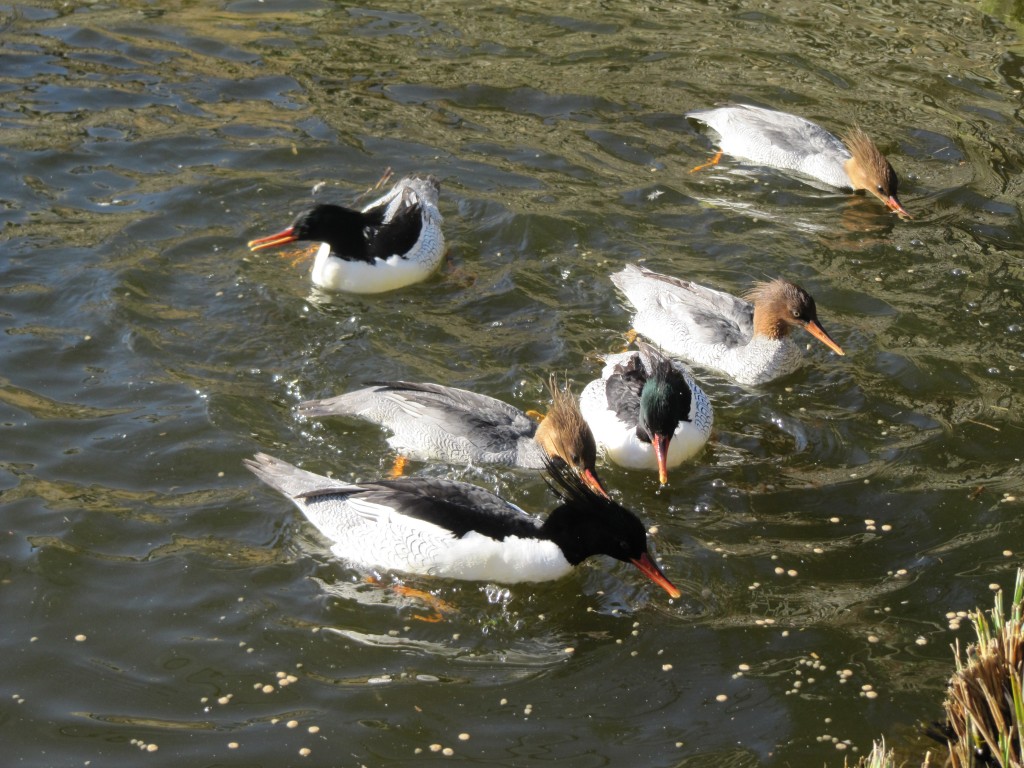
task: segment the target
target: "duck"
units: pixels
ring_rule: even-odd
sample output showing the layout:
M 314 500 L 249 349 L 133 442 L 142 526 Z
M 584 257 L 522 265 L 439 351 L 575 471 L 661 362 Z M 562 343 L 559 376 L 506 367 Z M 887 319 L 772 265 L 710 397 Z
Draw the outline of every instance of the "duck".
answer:
M 597 444 L 573 394 L 558 387 L 553 375 L 548 382 L 553 404 L 540 422 L 515 407 L 495 398 L 465 390 L 436 384 L 401 381 L 370 382 L 369 386 L 330 398 L 301 402 L 297 408 L 299 414 L 308 417 L 356 417 L 380 425 L 392 433 L 387 442 L 399 455 L 422 461 L 438 460 L 455 464 L 498 464 L 529 469 L 543 469 L 548 461 L 564 462 L 596 493 L 607 496 L 607 491 L 596 473 Z
M 633 320 L 635 330 L 659 346 L 665 353 L 722 373 L 741 385 L 758 386 L 793 372 L 802 364 L 802 352 L 789 333 L 794 328 L 802 328 L 840 356 L 846 354 L 824 329 L 818 318 L 814 300 L 804 289 L 783 278 L 757 283 L 743 298 L 631 264 L 611 276 L 611 280 L 636 309 Z
M 793 114 L 747 104 L 729 104 L 710 109 L 690 111 L 685 116 L 710 127 L 719 134 L 719 151 L 710 162 L 697 166 L 694 171 L 716 164 L 723 153 L 775 168 L 801 173 L 834 188 L 856 192 L 864 190 L 876 197 L 891 211 L 904 218 L 912 218 L 897 198 L 899 179 L 891 165 L 872 140 L 864 131 L 856 127 L 840 138 L 815 123 Z
M 292 501 L 305 517 L 331 542 L 333 555 L 357 567 L 463 580 L 511 584 L 557 580 L 594 555 L 606 555 L 633 565 L 675 599 L 682 595 L 652 558 L 645 526 L 634 513 L 614 501 L 592 492 L 575 474 L 551 461 L 546 465 L 550 484 L 562 502 L 542 520 L 478 486 L 444 478 L 410 477 L 350 483 L 309 472 L 262 452 L 243 463 L 257 478 Z
M 388 193 L 359 210 L 332 204 L 319 204 L 302 212 L 282 231 L 250 241 L 247 246 L 254 252 L 299 241 L 320 242 L 311 274 L 313 284 L 328 291 L 373 294 L 398 289 L 424 280 L 436 271 L 445 254 L 445 241 L 441 226 L 443 218 L 438 208 L 440 181 L 434 176 L 421 177 L 409 176 L 398 181 Z
M 713 410 L 709 399 L 684 366 L 663 355 L 658 349 L 638 339 L 637 350 L 606 356 L 601 378 L 589 382 L 580 397 L 580 409 L 594 433 L 601 451 L 614 463 L 628 468 L 657 470 L 661 484 L 668 482 L 668 468 L 676 466 L 697 454 L 708 441 L 713 423 Z

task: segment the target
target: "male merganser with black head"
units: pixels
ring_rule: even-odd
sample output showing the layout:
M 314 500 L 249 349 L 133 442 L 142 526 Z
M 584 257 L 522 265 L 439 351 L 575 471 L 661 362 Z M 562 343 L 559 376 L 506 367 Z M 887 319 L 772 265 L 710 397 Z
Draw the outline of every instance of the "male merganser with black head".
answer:
M 338 205 L 320 204 L 300 214 L 289 227 L 276 234 L 250 241 L 247 247 L 255 251 L 303 240 L 323 243 L 316 256 L 312 272 L 312 283 L 327 290 L 370 294 L 393 290 L 424 280 L 436 270 L 446 252 L 441 227 L 442 217 L 438 209 L 439 182 L 433 175 L 425 178 L 408 177 L 402 179 L 385 195 L 359 211 Z
M 744 104 L 731 104 L 712 109 L 687 112 L 686 117 L 706 124 L 719 134 L 720 151 L 711 162 L 698 167 L 694 170 L 716 163 L 723 153 L 771 167 L 802 173 L 835 188 L 856 191 L 865 190 L 876 197 L 891 210 L 903 217 L 911 218 L 898 199 L 898 178 L 891 165 L 870 138 L 860 128 L 855 128 L 841 139 L 818 125 L 796 115 Z
M 590 382 L 581 395 L 580 407 L 602 450 L 612 461 L 621 466 L 640 469 L 657 469 L 661 484 L 667 483 L 669 467 L 675 467 L 700 451 L 708 440 L 713 422 L 711 403 L 684 366 L 668 359 L 650 345 L 638 340 L 638 350 L 607 356 L 601 379 Z
M 814 299 L 799 286 L 781 278 L 757 284 L 743 299 L 717 290 L 655 272 L 637 265 L 630 265 L 610 278 L 637 310 L 633 320 L 634 328 L 668 353 L 705 367 L 723 372 L 738 383 L 749 386 L 760 385 L 794 371 L 800 364 L 803 353 L 788 333 L 795 327 L 804 329 L 839 355 L 844 355 L 843 349 L 825 332 L 818 319 Z
M 596 474 L 597 449 L 594 437 L 571 392 L 560 390 L 552 376 L 549 385 L 553 405 L 540 423 L 518 409 L 492 397 L 431 383 L 415 383 L 402 381 L 374 382 L 370 386 L 328 399 L 307 401 L 299 404 L 298 413 L 310 417 L 339 416 L 357 417 L 384 427 L 394 433 L 386 442 L 401 455 L 423 461 L 439 460 L 459 464 L 496 464 L 542 470 L 549 460 L 563 461 L 595 492 L 608 496 Z
M 589 557 L 603 554 L 631 563 L 674 598 L 681 594 L 655 563 L 649 552 L 645 527 L 636 515 L 614 502 L 590 491 L 575 475 L 550 462 L 547 468 L 562 502 L 542 521 L 478 486 L 437 478 L 408 477 L 353 484 L 311 473 L 262 453 L 244 463 L 258 478 L 289 498 L 332 544 L 333 554 L 358 566 L 457 579 L 506 583 L 533 582 L 559 579 Z

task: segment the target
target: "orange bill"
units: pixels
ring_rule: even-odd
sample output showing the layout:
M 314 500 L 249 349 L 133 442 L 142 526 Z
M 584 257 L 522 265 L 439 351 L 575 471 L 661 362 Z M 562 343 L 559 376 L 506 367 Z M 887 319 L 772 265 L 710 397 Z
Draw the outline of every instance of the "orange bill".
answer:
M 247 244 L 251 251 L 255 251 L 287 244 L 297 241 L 293 227 L 289 227 L 280 232 L 272 235 L 250 241 Z
M 662 437 L 659 435 L 653 435 L 652 445 L 655 453 L 658 466 L 659 480 L 662 485 L 666 485 L 668 481 L 667 462 L 667 455 L 669 444 L 671 437 Z
M 805 329 L 812 335 L 834 351 L 837 355 L 844 356 L 845 354 L 841 347 L 835 342 L 816 320 L 811 320 L 805 325 Z
M 663 588 L 673 598 L 679 598 L 681 593 L 667 578 L 646 552 L 638 558 L 631 561 L 641 572 L 654 582 Z
M 584 469 L 580 474 L 581 479 L 589 488 L 597 494 L 607 499 L 611 499 L 608 493 L 594 471 L 590 469 Z
M 883 201 L 888 208 L 902 217 L 908 219 L 912 219 L 912 217 L 905 209 L 897 198 L 893 195 L 883 200 Z

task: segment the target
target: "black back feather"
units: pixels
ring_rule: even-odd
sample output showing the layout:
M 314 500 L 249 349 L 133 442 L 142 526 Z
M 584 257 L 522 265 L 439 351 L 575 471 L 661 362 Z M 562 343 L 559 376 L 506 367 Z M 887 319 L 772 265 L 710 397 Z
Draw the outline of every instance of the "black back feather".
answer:
M 297 497 L 309 501 L 321 496 L 357 495 L 360 500 L 399 509 L 403 515 L 428 522 L 450 531 L 459 539 L 474 531 L 498 540 L 504 540 L 508 535 L 524 538 L 542 538 L 541 523 L 489 491 L 471 484 L 437 478 L 407 477 L 359 484 L 360 491 L 349 493 L 330 488 L 304 493 Z

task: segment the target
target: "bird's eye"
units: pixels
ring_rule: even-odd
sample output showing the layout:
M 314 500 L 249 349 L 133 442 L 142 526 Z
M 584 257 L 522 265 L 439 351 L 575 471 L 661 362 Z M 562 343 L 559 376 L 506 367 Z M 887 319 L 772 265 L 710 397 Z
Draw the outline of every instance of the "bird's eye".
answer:
M 882 185 L 878 185 L 877 187 L 877 191 L 881 194 L 885 194 L 885 191 L 883 186 Z
M 800 310 L 798 309 L 794 309 L 792 313 L 794 317 L 795 318 L 799 319 L 801 315 Z

